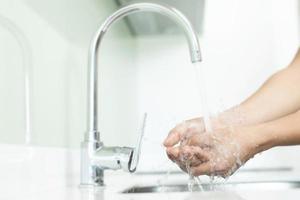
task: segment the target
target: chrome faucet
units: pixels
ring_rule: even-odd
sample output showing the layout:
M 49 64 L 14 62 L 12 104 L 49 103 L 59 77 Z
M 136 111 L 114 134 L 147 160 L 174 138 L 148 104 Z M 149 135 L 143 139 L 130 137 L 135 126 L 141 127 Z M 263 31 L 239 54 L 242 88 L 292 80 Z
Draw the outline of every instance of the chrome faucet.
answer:
M 99 47 L 105 34 L 108 30 L 112 23 L 130 14 L 140 12 L 155 12 L 167 16 L 176 22 L 184 31 L 188 41 L 190 52 L 191 60 L 193 63 L 201 61 L 201 57 L 199 41 L 197 35 L 188 19 L 179 11 L 169 6 L 151 3 L 138 3 L 129 5 L 120 9 L 107 18 L 102 25 L 97 31 L 92 40 L 90 46 L 88 60 L 89 58 L 88 87 L 88 115 L 87 126 L 88 128 L 81 146 L 81 185 L 104 186 L 104 170 L 109 169 L 122 169 L 129 172 L 135 172 L 139 160 L 140 148 L 140 144 L 136 148 L 124 147 L 108 147 L 104 146 L 100 139 L 100 133 L 98 130 L 98 105 L 97 107 L 98 99 L 98 93 L 97 89 L 98 81 L 98 72 L 97 74 L 98 67 L 97 58 Z

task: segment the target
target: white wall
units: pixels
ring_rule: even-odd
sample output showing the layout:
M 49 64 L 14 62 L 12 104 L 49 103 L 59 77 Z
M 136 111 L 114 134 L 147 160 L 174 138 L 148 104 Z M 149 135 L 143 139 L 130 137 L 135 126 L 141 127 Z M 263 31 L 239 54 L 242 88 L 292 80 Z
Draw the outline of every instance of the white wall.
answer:
M 24 56 L 29 62 L 29 71 L 31 83 L 32 122 L 31 135 L 31 143 L 40 145 L 55 146 L 78 146 L 82 139 L 86 124 L 86 98 L 87 54 L 89 42 L 96 29 L 105 18 L 116 9 L 113 1 L 100 0 L 84 1 L 56 0 L 52 1 L 22 0 L 11 1 L 7 0 L 0 0 L 0 36 L 1 52 L 0 59 L 1 79 L 0 142 L 7 143 L 24 143 L 24 94 L 23 79 L 22 46 L 25 46 Z M 134 48 L 134 44 L 124 23 L 120 23 L 108 33 L 102 48 L 100 64 L 100 115 L 101 130 L 104 140 L 109 144 L 116 144 L 115 139 L 120 139 L 122 145 L 130 142 L 132 137 L 124 132 L 128 131 L 130 133 L 136 131 L 135 102 L 135 67 L 132 63 Z M 22 38 L 19 47 L 14 35 Z M 12 32 L 7 28 L 8 24 L 13 27 Z M 130 110 L 132 118 L 127 117 Z

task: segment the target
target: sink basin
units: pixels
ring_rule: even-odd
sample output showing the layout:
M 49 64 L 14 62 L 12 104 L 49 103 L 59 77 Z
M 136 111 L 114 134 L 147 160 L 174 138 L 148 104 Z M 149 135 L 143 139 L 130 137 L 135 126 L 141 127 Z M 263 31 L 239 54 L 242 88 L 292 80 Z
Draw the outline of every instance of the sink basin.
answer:
M 198 186 L 197 185 L 193 186 L 192 191 L 196 191 L 195 192 L 203 190 L 205 191 L 232 190 L 248 189 L 253 190 L 278 190 L 295 189 L 300 188 L 300 181 L 279 181 L 281 182 L 270 181 L 268 182 L 266 181 L 262 182 L 241 182 L 217 184 L 211 185 L 207 183 L 202 184 L 202 189 Z M 122 193 L 150 193 L 173 192 L 188 192 L 189 188 L 187 184 L 175 184 L 173 185 L 159 185 L 153 186 L 155 185 L 145 186 L 135 186 L 122 191 Z

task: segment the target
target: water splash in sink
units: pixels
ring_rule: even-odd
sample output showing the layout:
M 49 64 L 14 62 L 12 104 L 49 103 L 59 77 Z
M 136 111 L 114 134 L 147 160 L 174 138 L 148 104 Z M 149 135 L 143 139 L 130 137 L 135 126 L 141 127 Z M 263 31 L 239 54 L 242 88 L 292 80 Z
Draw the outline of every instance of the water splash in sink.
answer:
M 210 132 L 212 131 L 212 127 L 210 119 L 210 117 L 207 100 L 207 92 L 205 76 L 205 71 L 204 71 L 202 63 L 198 62 L 193 64 L 195 77 L 195 82 L 200 100 L 200 105 L 202 109 L 202 114 L 205 130 L 206 132 Z M 200 178 L 198 177 L 193 176 L 190 171 L 190 164 L 188 161 L 186 164 L 186 168 L 188 172 L 189 176 L 188 187 L 190 192 L 192 192 L 195 184 L 196 185 L 197 185 L 200 190 L 200 191 L 204 191 L 203 187 L 202 186 Z M 210 183 L 212 188 L 214 178 L 212 175 Z

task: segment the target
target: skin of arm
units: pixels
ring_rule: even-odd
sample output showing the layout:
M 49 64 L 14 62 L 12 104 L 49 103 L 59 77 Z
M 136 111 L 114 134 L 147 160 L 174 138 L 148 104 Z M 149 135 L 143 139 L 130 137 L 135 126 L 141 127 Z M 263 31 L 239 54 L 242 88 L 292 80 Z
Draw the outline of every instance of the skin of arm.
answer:
M 257 137 L 261 137 L 260 142 L 264 145 L 260 145 L 263 147 L 261 151 L 268 149 L 272 147 L 278 146 L 299 145 L 300 143 L 300 111 L 297 112 L 273 121 L 257 125 L 257 127 L 260 133 Z
M 265 122 L 270 121 L 295 112 L 300 109 L 300 91 L 299 87 L 300 83 L 300 51 L 299 49 L 294 59 L 288 67 L 276 73 L 269 78 L 259 89 L 259 90 L 242 103 L 239 105 L 220 114 L 217 119 L 212 120 L 216 127 L 221 125 L 226 124 L 226 120 L 229 119 L 230 123 L 234 123 L 242 125 L 247 125 Z M 242 118 L 243 121 L 233 120 L 237 118 Z

